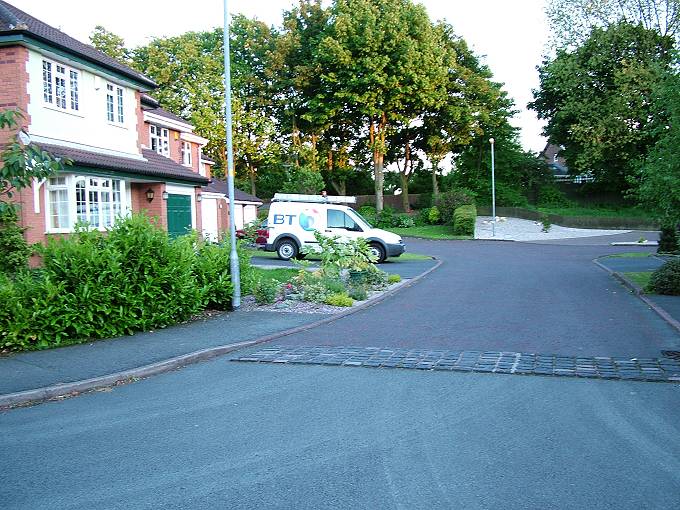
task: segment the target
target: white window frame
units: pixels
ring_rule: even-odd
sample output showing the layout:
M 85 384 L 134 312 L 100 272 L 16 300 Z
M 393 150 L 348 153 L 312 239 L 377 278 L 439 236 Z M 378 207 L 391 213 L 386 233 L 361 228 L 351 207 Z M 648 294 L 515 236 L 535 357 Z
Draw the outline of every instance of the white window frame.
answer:
M 149 124 L 149 132 L 150 148 L 159 154 L 170 158 L 170 142 L 169 129 L 164 127 L 153 124 Z
M 182 141 L 181 153 L 182 155 L 182 164 L 188 167 L 192 167 L 192 147 L 191 143 L 186 141 Z
M 76 223 L 80 220 L 90 224 L 91 228 L 103 231 L 114 225 L 118 218 L 125 216 L 129 213 L 127 185 L 125 180 L 112 177 L 105 177 L 86 175 L 61 175 L 48 179 L 45 188 L 46 218 L 46 233 L 67 233 L 72 232 Z M 53 205 L 52 200 L 53 192 L 65 191 L 67 192 L 67 214 L 62 224 L 55 225 L 52 209 Z M 94 203 L 99 206 L 94 208 Z
M 112 124 L 121 125 L 125 123 L 124 102 L 125 90 L 123 87 L 107 82 L 106 85 L 106 117 L 108 122 Z
M 56 61 L 43 58 L 42 63 L 43 99 L 43 104 L 48 107 L 60 111 L 75 113 L 80 113 L 80 89 L 79 89 L 81 74 L 79 70 Z

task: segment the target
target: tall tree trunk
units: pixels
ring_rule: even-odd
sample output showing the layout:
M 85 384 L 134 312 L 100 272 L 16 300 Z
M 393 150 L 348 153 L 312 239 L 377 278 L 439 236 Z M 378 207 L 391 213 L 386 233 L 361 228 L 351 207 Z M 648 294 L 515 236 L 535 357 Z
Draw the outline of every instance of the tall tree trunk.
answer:
M 251 194 L 256 197 L 256 170 L 254 166 L 253 165 L 249 165 L 249 173 L 251 189 Z
M 387 120 L 386 114 L 382 113 L 381 118 L 377 126 L 375 124 L 375 119 L 371 118 L 370 129 L 369 131 L 371 144 L 373 151 L 373 159 L 375 183 L 376 207 L 376 211 L 379 212 L 383 210 L 384 202 L 383 196 L 384 180 L 384 162 L 385 140 Z
M 437 176 L 439 160 L 435 160 L 434 158 L 430 158 L 432 166 L 432 190 L 433 198 L 437 198 L 439 194 L 438 181 Z

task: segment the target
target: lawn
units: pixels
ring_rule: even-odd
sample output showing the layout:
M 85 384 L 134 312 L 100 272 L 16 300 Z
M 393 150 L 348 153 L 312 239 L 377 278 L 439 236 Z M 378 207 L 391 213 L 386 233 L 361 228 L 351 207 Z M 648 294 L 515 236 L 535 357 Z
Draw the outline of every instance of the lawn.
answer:
M 649 212 L 636 207 L 611 208 L 603 207 L 585 207 L 576 206 L 572 207 L 564 207 L 560 208 L 554 207 L 540 207 L 536 209 L 542 213 L 553 214 L 564 216 L 584 216 L 630 218 L 640 218 L 653 219 Z
M 429 239 L 465 240 L 472 239 L 472 236 L 456 236 L 451 233 L 452 227 L 445 225 L 425 225 L 406 228 L 388 228 L 387 230 L 404 237 L 417 237 Z
M 644 290 L 646 289 L 649 283 L 652 273 L 651 271 L 645 271 L 643 272 L 626 272 L 622 273 L 627 279 L 631 281 L 639 287 Z
M 268 269 L 257 267 L 253 267 L 254 275 L 254 282 L 262 279 L 266 280 L 277 281 L 283 283 L 288 281 L 298 273 L 297 269 L 286 268 Z
M 652 253 L 648 252 L 626 252 L 628 253 L 624 253 L 609 255 L 604 258 L 644 258 L 653 255 Z

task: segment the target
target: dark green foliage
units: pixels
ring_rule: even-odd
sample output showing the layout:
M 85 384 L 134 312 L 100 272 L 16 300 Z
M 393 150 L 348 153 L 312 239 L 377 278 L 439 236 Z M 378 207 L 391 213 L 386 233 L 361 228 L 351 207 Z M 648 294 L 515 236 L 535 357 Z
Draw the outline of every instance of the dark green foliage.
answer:
M 27 266 L 27 261 L 31 254 L 32 250 L 25 240 L 23 235 L 24 229 L 19 226 L 17 213 L 15 207 L 7 207 L 3 210 L 0 210 L 0 272 L 11 274 Z
M 470 236 L 474 236 L 476 218 L 477 214 L 475 205 L 462 205 L 454 210 L 453 221 L 453 235 Z
M 680 259 L 675 259 L 667 262 L 653 273 L 650 280 L 650 286 L 656 293 L 668 295 L 680 295 Z
M 677 253 L 680 251 L 680 247 L 678 241 L 678 233 L 675 226 L 671 225 L 661 227 L 659 242 L 657 250 L 658 253 Z
M 454 225 L 454 213 L 457 208 L 461 206 L 474 204 L 474 194 L 469 190 L 460 188 L 439 194 L 435 201 L 435 206 L 438 209 L 441 223 L 450 225 Z
M 341 307 L 351 307 L 353 304 L 353 299 L 344 292 L 340 293 L 333 294 L 327 297 L 323 302 L 329 305 Z
M 528 199 L 519 189 L 499 182 L 496 187 L 496 205 L 506 207 L 524 207 L 528 206 Z M 490 196 L 488 203 L 491 203 Z
M 542 207 L 569 207 L 575 204 L 567 198 L 565 194 L 553 185 L 546 185 L 539 188 L 537 206 Z
M 12 350 L 39 349 L 69 344 L 91 339 L 113 337 L 182 322 L 206 307 L 226 309 L 231 301 L 231 285 L 229 279 L 229 247 L 221 245 L 208 245 L 191 234 L 172 240 L 145 215 L 134 215 L 119 222 L 106 234 L 81 228 L 68 238 L 53 240 L 40 250 L 44 265 L 39 271 L 19 273 L 12 281 L 4 277 L 0 282 L 0 314 L 0 348 Z M 245 277 L 250 277 L 247 264 L 244 268 Z
M 359 301 L 365 301 L 368 297 L 368 293 L 365 287 L 360 285 L 358 286 L 354 286 L 349 288 L 348 293 L 349 297 L 354 300 Z

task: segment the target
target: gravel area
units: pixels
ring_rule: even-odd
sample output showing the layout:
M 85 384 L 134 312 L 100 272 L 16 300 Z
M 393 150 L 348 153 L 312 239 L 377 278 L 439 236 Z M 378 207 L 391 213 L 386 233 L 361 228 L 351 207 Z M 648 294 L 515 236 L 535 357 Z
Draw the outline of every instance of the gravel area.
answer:
M 346 311 L 349 307 L 342 307 L 332 306 L 321 303 L 299 301 L 290 299 L 269 305 L 258 305 L 254 296 L 250 295 L 242 297 L 240 310 L 247 311 L 264 311 L 294 313 L 321 314 L 327 315 L 340 313 Z M 404 285 L 409 280 L 405 279 L 400 282 L 390 285 L 385 290 L 379 291 L 370 291 L 368 294 L 368 299 L 363 301 L 354 301 L 353 306 L 360 306 L 377 298 L 387 291 Z
M 508 240 L 517 241 L 530 241 L 589 237 L 622 234 L 631 232 L 631 230 L 605 230 L 570 228 L 557 225 L 552 225 L 548 232 L 542 232 L 542 223 L 533 221 L 515 218 L 502 218 L 496 223 L 495 236 L 492 236 L 492 230 L 491 217 L 485 217 L 479 216 L 476 221 L 475 238 L 480 239 Z

